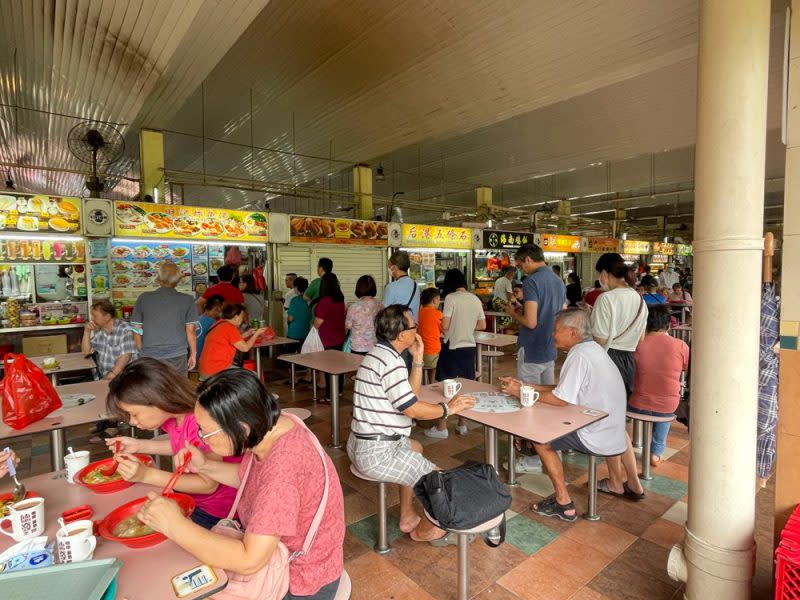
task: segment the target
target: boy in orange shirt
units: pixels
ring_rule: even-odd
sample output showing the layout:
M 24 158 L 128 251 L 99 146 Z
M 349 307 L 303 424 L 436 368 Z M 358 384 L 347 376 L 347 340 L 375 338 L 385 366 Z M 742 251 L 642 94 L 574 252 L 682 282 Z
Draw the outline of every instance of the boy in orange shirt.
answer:
M 424 371 L 426 378 L 426 383 L 431 383 L 436 368 L 441 347 L 442 325 L 442 313 L 439 309 L 441 302 L 439 290 L 435 288 L 427 288 L 422 291 L 420 302 L 421 306 L 418 321 L 418 332 L 423 341 L 424 347 L 423 355 Z

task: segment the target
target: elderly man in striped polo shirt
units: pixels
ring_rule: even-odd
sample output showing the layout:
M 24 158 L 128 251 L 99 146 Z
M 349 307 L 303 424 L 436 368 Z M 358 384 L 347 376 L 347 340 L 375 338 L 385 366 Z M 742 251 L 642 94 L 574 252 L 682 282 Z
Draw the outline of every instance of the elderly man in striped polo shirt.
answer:
M 423 341 L 416 331 L 416 325 L 408 307 L 401 305 L 391 305 L 382 310 L 376 317 L 376 334 L 379 341 L 364 359 L 356 375 L 351 432 L 347 447 L 349 458 L 361 473 L 375 479 L 400 484 L 400 529 L 414 540 L 435 542 L 445 538 L 445 532 L 417 514 L 412 502 L 414 484 L 423 476 L 436 469 L 435 465 L 423 456 L 421 443 L 409 438 L 413 419 L 432 420 L 458 413 L 473 406 L 476 400 L 469 396 L 456 396 L 447 403 L 433 404 L 418 402 L 416 396 L 422 384 L 423 358 Z M 408 348 L 412 357 L 412 368 L 410 376 L 400 354 Z

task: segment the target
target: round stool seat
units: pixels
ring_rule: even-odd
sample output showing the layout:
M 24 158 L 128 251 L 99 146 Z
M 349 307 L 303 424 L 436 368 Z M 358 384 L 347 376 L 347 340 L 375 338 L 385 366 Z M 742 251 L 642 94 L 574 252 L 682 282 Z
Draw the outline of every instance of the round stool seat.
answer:
M 299 418 L 304 421 L 310 417 L 312 413 L 308 409 L 296 407 L 286 408 L 282 409 L 282 412 L 293 414 Z
M 482 352 L 482 356 L 485 357 L 491 357 L 495 358 L 505 356 L 505 353 L 501 352 L 502 351 L 490 350 L 486 350 Z
M 357 470 L 355 466 L 352 463 L 350 466 L 351 473 L 355 476 L 363 480 L 378 483 L 382 483 L 381 480 L 375 479 L 368 476 L 364 474 Z
M 444 527 L 437 521 L 425 510 L 425 516 L 436 526 L 449 532 L 460 534 L 479 534 L 490 530 L 499 526 L 503 519 L 504 513 L 497 516 L 473 528 L 465 530 L 461 530 L 451 529 Z
M 636 420 L 657 423 L 670 422 L 676 419 L 675 415 L 665 416 L 667 417 L 649 415 L 641 414 L 636 412 L 628 411 L 626 413 L 626 417 Z
M 340 579 L 336 594 L 333 600 L 347 600 L 350 598 L 352 589 L 352 584 L 349 576 L 347 571 L 343 570 Z

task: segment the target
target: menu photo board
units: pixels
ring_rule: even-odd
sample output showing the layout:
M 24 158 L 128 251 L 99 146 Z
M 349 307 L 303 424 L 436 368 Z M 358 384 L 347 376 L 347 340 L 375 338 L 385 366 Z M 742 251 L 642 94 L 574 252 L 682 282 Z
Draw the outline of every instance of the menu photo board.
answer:
M 159 287 L 157 278 L 158 264 L 163 261 L 170 260 L 176 264 L 184 276 L 176 289 L 183 292 L 190 292 L 192 288 L 191 281 L 192 266 L 191 261 L 191 244 L 178 242 L 172 243 L 151 242 L 145 243 L 129 243 L 114 241 L 111 246 L 111 283 L 114 299 L 135 298 L 143 292 L 152 291 Z
M 666 255 L 670 256 L 675 254 L 675 244 L 670 243 L 658 242 L 654 242 L 652 245 L 652 252 L 655 254 L 659 254 Z
M 587 240 L 587 250 L 591 253 L 615 253 L 619 252 L 620 246 L 620 241 L 614 238 L 600 237 L 589 237 Z
M 688 256 L 692 255 L 692 246 L 685 244 L 676 244 L 675 253 L 677 255 L 684 256 Z
M 40 195 L 0 195 L 0 232 L 18 232 L 35 234 L 44 233 L 50 234 L 54 233 L 73 234 L 80 231 L 81 203 L 80 198 Z
M 651 250 L 651 244 L 649 241 L 633 240 L 623 240 L 623 253 L 628 254 L 640 255 L 645 254 L 650 254 Z
M 116 202 L 114 206 L 115 220 L 115 235 L 119 237 L 150 237 L 216 241 L 237 242 L 255 242 L 268 243 L 268 221 L 266 213 L 214 208 L 132 202 Z
M 483 248 L 488 249 L 518 249 L 520 246 L 533 243 L 533 234 L 529 233 L 508 231 L 485 230 L 482 232 L 483 240 Z
M 472 249 L 472 234 L 469 228 L 407 224 L 402 225 L 401 245 L 405 247 L 424 248 L 460 249 L 467 250 Z
M 582 238 L 578 236 L 551 234 L 539 234 L 539 246 L 546 252 L 570 252 L 575 253 L 581 251 L 582 242 Z
M 290 241 L 302 243 L 350 244 L 355 245 L 388 246 L 388 223 L 384 222 L 348 219 L 291 215 L 290 220 Z

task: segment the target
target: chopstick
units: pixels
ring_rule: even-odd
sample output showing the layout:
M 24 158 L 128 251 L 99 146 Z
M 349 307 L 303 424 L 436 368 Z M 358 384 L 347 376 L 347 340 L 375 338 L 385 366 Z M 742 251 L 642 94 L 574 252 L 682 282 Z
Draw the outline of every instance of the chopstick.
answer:
M 183 463 L 178 467 L 172 475 L 163 489 L 161 493 L 162 496 L 168 496 L 173 492 L 174 486 L 177 482 L 178 478 L 181 476 L 191 460 L 191 453 L 187 452 L 184 459 Z

